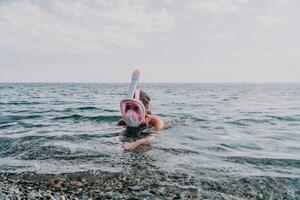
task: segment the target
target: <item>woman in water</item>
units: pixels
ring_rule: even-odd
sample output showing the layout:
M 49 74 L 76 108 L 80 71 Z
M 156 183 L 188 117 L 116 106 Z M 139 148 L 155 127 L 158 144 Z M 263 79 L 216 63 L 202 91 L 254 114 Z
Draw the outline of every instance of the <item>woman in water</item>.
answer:
M 164 122 L 156 116 L 151 114 L 150 105 L 150 98 L 147 93 L 141 90 L 137 89 L 134 96 L 135 101 L 125 101 L 127 100 L 121 102 L 121 111 L 124 118 L 117 122 L 119 126 L 126 126 L 126 130 L 125 132 L 126 136 L 137 137 L 142 136 L 146 136 L 133 142 L 128 142 L 124 144 L 124 149 L 133 149 L 143 144 L 145 144 L 151 141 L 155 135 L 156 131 L 161 130 L 164 126 Z M 142 113 L 145 112 L 145 114 Z

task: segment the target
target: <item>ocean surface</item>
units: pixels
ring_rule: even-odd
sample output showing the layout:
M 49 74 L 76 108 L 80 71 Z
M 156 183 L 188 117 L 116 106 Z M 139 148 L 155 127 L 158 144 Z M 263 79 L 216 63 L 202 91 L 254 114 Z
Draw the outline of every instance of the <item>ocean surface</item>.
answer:
M 189 199 L 252 199 L 300 199 L 300 84 L 175 84 L 141 83 L 141 88 L 150 95 L 152 112 L 165 121 L 166 126 L 151 142 L 131 151 L 124 150 L 124 128 L 115 125 L 120 118 L 119 101 L 126 95 L 128 83 L 98 83 L 93 84 L 67 83 L 31 83 L 0 83 L 0 174 L 17 174 L 28 172 L 42 176 L 46 174 L 66 174 L 89 173 L 95 176 L 102 173 L 138 175 L 142 182 L 146 179 L 156 183 L 157 187 L 162 187 L 193 191 L 195 196 Z M 146 186 L 139 192 L 151 191 Z

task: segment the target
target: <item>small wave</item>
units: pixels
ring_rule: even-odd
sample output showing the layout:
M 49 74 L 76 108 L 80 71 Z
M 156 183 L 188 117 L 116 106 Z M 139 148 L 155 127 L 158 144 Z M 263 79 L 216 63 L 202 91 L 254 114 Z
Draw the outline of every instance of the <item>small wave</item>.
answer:
M 193 141 L 203 141 L 203 138 L 199 137 L 201 138 L 193 136 L 192 136 L 186 136 L 184 137 Z
M 84 106 L 86 107 L 82 107 L 76 108 L 79 110 L 98 110 L 99 108 L 92 106 Z
M 229 121 L 225 123 L 227 123 L 235 125 L 244 126 L 248 126 L 252 124 L 261 124 L 263 123 L 272 125 L 276 125 L 277 124 L 269 120 L 263 119 L 238 119 L 240 120 Z
M 92 106 L 85 106 L 83 107 L 71 108 L 67 108 L 62 111 L 67 112 L 74 111 L 78 110 L 83 111 L 98 110 L 102 110 L 103 109 Z
M 264 116 L 270 118 L 275 119 L 280 121 L 295 122 L 300 120 L 293 116 L 279 116 L 269 115 Z
M 113 155 L 103 153 L 87 154 L 83 154 L 77 153 L 79 154 L 62 155 L 54 155 L 53 158 L 57 160 L 89 160 L 97 158 L 111 158 L 112 156 Z
M 234 121 L 229 121 L 225 123 L 227 123 L 240 126 L 249 126 L 249 124 L 247 124 L 241 120 L 236 120 Z
M 262 150 L 262 148 L 255 144 L 227 144 L 221 143 L 219 146 L 222 148 L 226 148 L 228 150 L 237 150 L 241 151 L 250 150 Z
M 13 171 L 18 169 L 19 170 L 24 170 L 29 167 L 31 166 L 25 166 L 27 165 L 22 166 L 14 165 L 2 164 L 4 165 L 0 165 L 0 170 L 3 171 Z
M 173 126 L 180 125 L 191 125 L 191 123 L 204 122 L 208 122 L 210 121 L 205 119 L 194 117 L 187 116 L 185 117 L 181 117 L 173 119 L 172 119 L 165 121 L 165 127 L 169 128 Z
M 170 118 L 175 117 L 177 116 L 175 115 L 171 115 L 160 113 L 158 114 L 157 115 L 157 116 L 162 117 L 172 117 Z
M 9 128 L 14 126 L 14 124 L 5 124 L 0 126 L 0 129 L 4 129 Z M 1 121 L 0 123 L 1 124 Z
M 40 124 L 36 124 L 24 123 L 20 123 L 18 124 L 26 128 L 36 128 L 47 127 L 51 125 Z
M 23 120 L 35 119 L 43 117 L 42 115 L 10 115 L 8 116 L 0 116 L 0 124 L 10 123 L 13 122 Z
M 10 102 L 0 102 L 0 105 L 33 105 L 40 104 L 40 102 L 36 102 L 22 101 L 14 101 Z
M 110 112 L 118 112 L 118 110 L 108 109 L 104 109 L 93 106 L 83 106 L 85 107 L 71 108 L 67 108 L 62 111 L 65 112 L 69 112 L 84 111 L 95 111 Z
M 226 157 L 225 160 L 231 162 L 245 164 L 245 163 L 250 164 L 256 165 L 256 166 L 260 165 L 265 166 L 267 165 L 285 167 L 293 167 L 300 168 L 300 160 L 290 159 L 285 159 L 267 158 L 262 158 L 246 157 L 236 156 L 232 156 L 230 157 Z
M 220 152 L 222 153 L 227 152 L 231 152 L 227 149 L 219 146 L 214 146 L 216 147 L 208 147 L 207 150 L 209 151 Z
M 1 126 L 0 125 L 0 129 L 5 129 L 13 127 L 20 126 L 26 128 L 36 128 L 47 127 L 51 125 L 40 124 L 36 124 L 24 123 L 14 123 L 12 124 L 5 124 Z
M 48 137 L 49 140 L 54 140 L 65 141 L 74 142 L 85 141 L 85 142 L 90 140 L 94 140 L 98 138 L 107 138 L 119 136 L 120 133 L 116 132 L 117 133 L 97 134 L 82 134 L 68 135 L 64 135 L 56 136 L 52 138 Z M 101 141 L 101 143 L 104 143 L 108 141 L 106 141 Z
M 199 152 L 197 151 L 190 150 L 186 149 L 168 148 L 159 147 L 156 149 L 162 150 L 162 151 L 178 155 L 179 154 L 199 154 Z
M 243 112 L 243 111 L 239 113 L 244 114 L 253 115 L 261 114 L 264 112 L 255 111 L 251 111 Z
M 119 110 L 109 109 L 102 109 L 102 111 L 109 112 L 119 112 Z
M 86 116 L 77 114 L 73 114 L 73 115 L 64 116 L 53 118 L 53 120 L 65 120 L 82 121 L 93 121 L 102 122 L 100 121 L 107 122 L 112 122 L 117 121 L 121 119 L 121 116 L 109 115 L 111 116 Z

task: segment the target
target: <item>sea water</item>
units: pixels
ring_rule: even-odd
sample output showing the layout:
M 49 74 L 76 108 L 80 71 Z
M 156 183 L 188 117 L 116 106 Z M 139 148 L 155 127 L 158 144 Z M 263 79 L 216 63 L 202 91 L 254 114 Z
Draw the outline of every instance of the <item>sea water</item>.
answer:
M 140 87 L 150 95 L 152 112 L 161 118 L 165 123 L 165 129 L 159 132 L 151 142 L 131 151 L 124 151 L 124 128 L 115 125 L 120 118 L 119 102 L 126 94 L 128 87 L 127 83 L 14 83 L 0 83 L 0 172 L 16 174 L 31 172 L 39 174 L 54 174 L 87 172 L 131 174 L 139 172 L 140 177 L 155 180 L 158 186 L 174 185 L 179 188 L 193 188 L 201 194 L 194 198 L 226 198 L 300 199 L 300 84 L 207 84 L 189 83 L 185 84 L 169 83 L 142 83 Z

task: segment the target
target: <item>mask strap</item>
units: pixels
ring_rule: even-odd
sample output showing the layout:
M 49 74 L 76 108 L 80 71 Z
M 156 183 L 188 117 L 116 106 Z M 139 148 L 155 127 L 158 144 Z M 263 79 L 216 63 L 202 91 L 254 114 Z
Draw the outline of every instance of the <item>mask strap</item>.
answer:
M 136 89 L 135 94 L 135 98 L 136 100 L 140 100 L 140 89 Z

